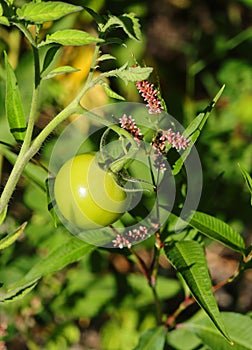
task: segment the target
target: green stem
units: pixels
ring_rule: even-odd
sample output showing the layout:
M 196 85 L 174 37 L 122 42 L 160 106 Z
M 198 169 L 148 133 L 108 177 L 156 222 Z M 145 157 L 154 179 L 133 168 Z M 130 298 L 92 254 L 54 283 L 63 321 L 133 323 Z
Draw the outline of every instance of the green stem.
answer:
M 35 40 L 30 38 L 30 32 L 25 29 L 27 28 L 19 27 L 27 36 L 33 47 L 35 76 L 35 85 L 31 108 L 27 130 L 24 141 L 16 162 L 14 165 L 11 173 L 2 193 L 0 200 L 0 214 L 5 210 L 21 175 L 25 167 L 33 156 L 37 153 L 45 140 L 52 131 L 63 121 L 72 114 L 84 111 L 80 105 L 80 101 L 82 97 L 87 91 L 91 87 L 93 86 L 92 79 L 99 50 L 99 46 L 96 46 L 89 75 L 85 84 L 74 100 L 51 121 L 39 134 L 31 145 L 30 145 L 34 123 L 35 116 L 37 111 L 40 81 L 39 75 L 39 60 L 38 51 L 34 44 Z

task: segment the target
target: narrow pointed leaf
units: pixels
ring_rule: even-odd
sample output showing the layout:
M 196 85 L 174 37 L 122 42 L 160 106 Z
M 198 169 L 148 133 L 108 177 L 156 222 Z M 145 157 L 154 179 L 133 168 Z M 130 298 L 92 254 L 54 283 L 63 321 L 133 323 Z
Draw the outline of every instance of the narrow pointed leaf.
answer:
M 100 56 L 97 60 L 98 62 L 108 60 L 115 60 L 117 59 L 113 56 L 109 54 L 104 54 Z
M 77 6 L 57 1 L 50 1 L 46 2 L 35 2 L 37 3 L 31 2 L 26 4 L 17 10 L 17 14 L 20 20 L 23 20 L 34 23 L 41 23 L 49 21 L 53 21 L 58 19 L 66 15 L 79 11 L 83 9 L 81 6 Z
M 194 298 L 201 307 L 207 314 L 220 332 L 228 341 L 231 341 L 225 329 L 212 289 L 212 285 L 203 248 L 197 241 L 187 241 L 181 241 L 169 244 L 165 248 L 165 252 L 168 258 L 176 270 L 181 274 L 189 288 Z
M 232 249 L 241 253 L 243 253 L 245 248 L 245 244 L 243 239 L 241 235 L 230 226 L 221 220 L 207 214 L 200 212 L 194 212 L 194 213 L 189 223 L 189 225 L 195 228 L 202 233 L 207 236 L 213 239 L 218 241 Z
M 68 73 L 72 73 L 80 71 L 80 70 L 70 66 L 60 66 L 62 67 L 58 67 L 49 72 L 49 73 L 42 78 L 44 80 L 46 80 L 62 74 Z
M 26 295 L 32 290 L 34 289 L 34 288 L 37 284 L 38 283 L 37 280 L 36 281 L 28 283 L 21 288 L 20 288 L 17 290 L 12 290 L 6 293 L 0 293 L 0 303 L 6 303 L 16 301 L 23 298 Z
M 24 277 L 24 278 L 11 287 L 8 291 L 8 295 L 18 295 L 25 287 L 31 283 L 34 283 L 42 277 L 60 270 L 66 266 L 81 259 L 84 255 L 90 253 L 94 248 L 94 247 L 74 237 L 72 237 L 62 244 L 54 249 L 47 257 L 38 261 Z
M 8 121 L 10 130 L 14 137 L 17 142 L 22 142 L 24 139 L 26 128 L 26 120 L 22 104 L 19 90 L 18 85 L 15 74 L 8 60 L 7 54 L 5 53 L 6 80 L 6 93 L 5 104 L 6 114 Z
M 185 138 L 189 138 L 191 142 L 190 143 L 189 147 L 185 150 L 181 156 L 176 162 L 173 167 L 172 173 L 174 176 L 178 174 L 182 168 L 185 160 L 187 158 L 190 153 L 193 146 L 197 140 L 213 108 L 217 102 L 221 95 L 225 87 L 226 86 L 222 86 L 222 87 L 209 105 L 203 112 L 198 115 L 186 129 L 184 134 Z
M 61 45 L 70 46 L 79 46 L 86 45 L 94 43 L 99 43 L 103 42 L 103 40 L 88 33 L 84 31 L 73 29 L 67 29 L 63 30 L 60 30 L 50 35 L 47 35 L 46 40 L 39 45 L 41 46 L 53 43 L 57 43 Z
M 212 325 L 206 317 L 203 317 L 194 321 L 186 323 L 185 326 L 197 335 L 201 339 L 203 343 L 210 347 L 211 349 L 226 350 L 252 350 L 251 336 L 252 328 L 252 319 L 248 316 L 237 313 L 231 312 L 222 312 L 221 314 L 226 327 L 229 334 L 234 344 L 233 346 L 224 340 L 217 331 Z
M 164 326 L 160 326 L 148 330 L 142 333 L 140 337 L 138 345 L 133 349 L 136 350 L 154 350 L 152 349 L 159 350 L 163 350 L 164 348 L 165 341 L 167 332 L 166 328 Z
M 244 178 L 246 182 L 246 183 L 251 195 L 251 199 L 250 201 L 252 207 L 252 179 L 250 175 L 246 170 L 247 169 L 243 168 L 239 163 L 238 165 L 240 168 Z
M 0 240 L 0 250 L 4 249 L 8 247 L 17 240 L 22 233 L 23 233 L 25 228 L 27 224 L 27 222 L 25 222 L 16 230 Z
M 109 85 L 104 82 L 101 83 L 101 84 L 103 87 L 108 97 L 113 98 L 119 100 L 124 100 L 126 99 L 122 96 L 113 91 L 109 86 Z
M 49 47 L 45 55 L 43 63 L 42 72 L 43 73 L 50 65 L 53 61 L 56 54 L 60 48 L 61 46 L 57 44 L 53 45 L 50 47 Z

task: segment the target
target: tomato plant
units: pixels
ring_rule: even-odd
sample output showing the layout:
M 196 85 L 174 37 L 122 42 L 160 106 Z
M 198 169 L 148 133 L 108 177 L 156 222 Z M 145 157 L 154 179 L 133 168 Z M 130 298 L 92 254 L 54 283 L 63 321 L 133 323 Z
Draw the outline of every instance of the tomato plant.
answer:
M 73 225 L 86 229 L 93 229 L 102 226 L 108 226 L 117 220 L 125 210 L 127 206 L 127 196 L 125 191 L 117 184 L 115 175 L 111 171 L 102 169 L 97 162 L 97 158 L 95 153 L 85 153 L 74 157 L 67 161 L 61 168 L 56 176 L 54 188 L 55 199 L 60 213 Z

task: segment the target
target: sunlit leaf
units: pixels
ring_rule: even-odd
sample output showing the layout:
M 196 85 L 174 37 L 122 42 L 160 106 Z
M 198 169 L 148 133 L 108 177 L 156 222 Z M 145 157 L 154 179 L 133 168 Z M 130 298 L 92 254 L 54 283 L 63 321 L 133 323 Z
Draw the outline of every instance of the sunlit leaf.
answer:
M 10 26 L 10 23 L 7 17 L 3 16 L 0 16 L 0 23 L 1 25 Z
M 185 327 L 190 330 L 194 333 L 202 340 L 204 344 L 208 345 L 211 349 L 226 350 L 252 350 L 251 336 L 252 326 L 252 319 L 248 316 L 237 313 L 231 312 L 222 312 L 221 314 L 225 325 L 228 332 L 234 344 L 233 346 L 224 340 L 216 329 L 211 323 L 208 318 L 204 317 L 185 323 Z
M 104 54 L 100 56 L 97 60 L 98 62 L 108 60 L 115 60 L 117 59 L 113 56 L 109 54 Z
M 231 341 L 226 331 L 214 296 L 212 290 L 212 285 L 204 251 L 202 247 L 198 242 L 191 240 L 185 241 L 173 242 L 166 246 L 165 247 L 165 252 L 168 258 L 176 270 L 181 274 L 189 288 L 193 296 L 197 302 L 210 318 L 222 335 L 229 341 Z
M 61 45 L 75 46 L 79 46 L 86 45 L 94 43 L 99 43 L 103 42 L 103 40 L 88 33 L 84 31 L 73 29 L 66 29 L 64 30 L 60 30 L 52 34 L 48 35 L 47 36 L 45 41 L 40 43 L 40 47 L 41 46 L 53 43 L 57 43 Z
M 25 222 L 16 230 L 0 240 L 0 250 L 4 249 L 8 247 L 16 241 L 23 232 L 27 224 L 27 222 Z
M 101 83 L 101 84 L 103 87 L 108 97 L 113 98 L 119 100 L 124 100 L 126 99 L 122 96 L 113 91 L 109 86 L 109 85 L 104 82 Z
M 126 84 L 129 82 L 135 82 L 147 79 L 151 73 L 153 69 L 150 67 L 130 67 L 126 69 L 127 64 L 125 64 L 125 65 L 119 68 L 103 74 L 101 74 L 107 77 L 111 76 L 115 76 L 121 78 L 124 82 Z
M 245 248 L 245 244 L 243 239 L 241 235 L 230 226 L 221 220 L 207 214 L 195 211 L 189 223 L 193 227 L 205 235 L 213 239 L 218 241 L 232 249 L 239 252 L 243 253 Z
M 77 72 L 80 71 L 80 70 L 70 66 L 62 66 L 54 69 L 47 74 L 43 77 L 43 80 L 46 80 L 62 74 L 69 73 Z
M 188 156 L 190 153 L 193 146 L 197 140 L 213 108 L 217 102 L 221 95 L 225 87 L 226 86 L 222 86 L 222 87 L 216 95 L 212 101 L 207 108 L 196 117 L 187 128 L 183 134 L 185 137 L 190 139 L 190 144 L 188 148 L 187 148 L 176 162 L 173 167 L 172 173 L 174 176 L 178 174 L 181 170 L 183 166 L 185 160 Z
M 19 90 L 18 85 L 15 74 L 8 60 L 7 54 L 5 52 L 6 81 L 6 93 L 5 104 L 6 114 L 8 121 L 10 130 L 17 142 L 23 142 L 26 130 L 26 120 L 22 104 Z
M 135 350 L 163 350 L 164 348 L 165 340 L 167 332 L 166 328 L 163 326 L 160 326 L 153 328 L 146 331 L 141 334 L 140 337 L 138 345 L 133 349 Z
M 22 7 L 17 9 L 17 14 L 20 20 L 28 21 L 34 23 L 41 23 L 49 21 L 53 21 L 58 19 L 66 15 L 79 11 L 83 9 L 81 6 L 77 6 L 57 1 L 49 1 L 47 2 L 35 2 L 37 3 L 32 2 L 24 4 Z

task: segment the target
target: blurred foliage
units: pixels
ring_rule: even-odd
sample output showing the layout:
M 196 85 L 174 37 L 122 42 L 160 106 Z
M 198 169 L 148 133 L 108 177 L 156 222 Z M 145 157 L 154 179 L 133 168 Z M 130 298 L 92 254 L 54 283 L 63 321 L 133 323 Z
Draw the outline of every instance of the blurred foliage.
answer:
M 89 0 L 84 4 L 98 11 L 118 14 L 130 11 L 135 12 L 140 18 L 143 31 L 143 40 L 140 46 L 133 42 L 126 42 L 127 47 L 116 47 L 110 52 L 118 58 L 118 65 L 136 60 L 155 67 L 153 83 L 159 83 L 170 113 L 186 126 L 216 93 L 222 84 L 226 84 L 226 88 L 217 108 L 210 118 L 197 146 L 202 162 L 204 181 L 200 210 L 214 214 L 238 226 L 248 241 L 251 240 L 251 211 L 248 192 L 243 181 L 238 162 L 252 173 L 252 42 L 252 0 L 201 1 L 179 0 L 142 1 L 110 0 Z M 8 320 L 7 334 L 4 338 L 9 349 L 49 350 L 88 349 L 129 350 L 136 345 L 140 332 L 155 326 L 154 307 L 151 293 L 144 279 L 131 261 L 115 250 L 111 252 L 99 250 L 55 275 L 45 277 L 35 290 L 19 302 L 4 305 L 0 311 L 0 320 Z M 10 232 L 25 221 L 30 220 L 24 235 L 16 243 L 1 253 L 0 282 L 6 284 L 21 278 L 39 258 L 44 256 L 52 246 L 59 244 L 66 233 L 54 228 L 50 215 L 46 211 L 46 195 L 24 176 L 20 182 L 12 200 L 10 209 L 11 215 L 1 228 L 0 235 Z M 59 109 L 65 105 L 85 79 L 90 65 L 90 47 L 76 48 L 68 48 L 58 53 L 58 63 L 71 64 L 83 71 L 53 79 L 41 98 L 40 115 L 35 125 L 40 131 Z M 31 57 L 26 42 L 15 29 L 7 30 L 0 26 L 0 55 L 6 50 L 19 78 L 23 101 L 26 113 L 30 104 L 31 94 L 30 77 L 32 73 Z M 158 285 L 160 297 L 165 305 L 177 304 L 180 296 L 180 285 L 173 277 L 167 262 L 161 259 L 161 274 L 170 280 L 169 288 L 159 280 Z M 70 26 L 93 30 L 91 17 L 85 13 L 81 16 L 74 14 L 54 23 L 58 30 Z M 4 117 L 4 68 L 0 64 L 0 139 L 14 145 Z M 109 102 L 100 86 L 86 96 L 84 103 L 89 109 Z M 135 88 L 111 79 L 110 83 L 113 88 L 130 101 L 138 101 L 139 97 Z M 228 308 L 236 307 L 238 311 L 251 311 L 252 302 L 251 293 L 248 293 L 244 309 L 239 309 L 238 295 L 231 289 L 232 301 Z M 47 166 L 54 140 L 52 135 L 39 154 L 40 161 Z M 3 186 L 12 166 L 7 160 L 0 159 L 1 181 Z M 145 260 L 151 252 L 147 241 L 138 248 Z M 251 281 L 243 284 L 251 292 Z M 78 5 L 83 2 L 76 0 L 71 2 Z M 198 339 L 191 339 L 198 346 Z

